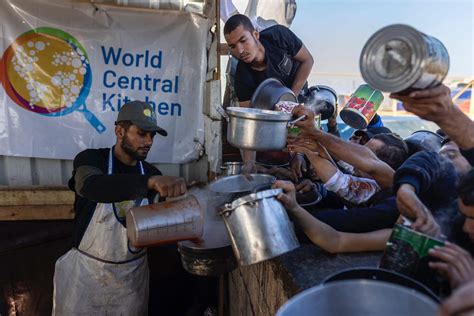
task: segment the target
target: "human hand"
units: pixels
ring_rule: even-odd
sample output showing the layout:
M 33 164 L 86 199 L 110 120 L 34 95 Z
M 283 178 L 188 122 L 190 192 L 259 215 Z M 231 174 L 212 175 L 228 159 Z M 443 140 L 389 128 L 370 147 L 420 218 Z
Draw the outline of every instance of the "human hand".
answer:
M 403 105 L 406 110 L 426 120 L 429 120 L 437 123 L 441 121 L 450 119 L 450 114 L 454 107 L 451 96 L 451 91 L 446 85 L 440 85 L 433 88 L 415 91 L 410 93 L 409 95 L 401 95 L 394 93 L 390 94 L 390 97 L 397 99 L 403 102 Z
M 294 108 L 292 112 L 293 116 L 294 117 L 298 118 L 302 116 L 302 115 L 306 115 L 306 118 L 302 120 L 295 123 L 296 126 L 300 127 L 300 135 L 311 134 L 315 132 L 317 132 L 317 128 L 315 126 L 315 113 L 302 105 L 298 105 L 298 106 Z
M 284 191 L 276 197 L 285 207 L 289 212 L 293 212 L 294 211 L 299 207 L 297 202 L 296 199 L 295 188 L 294 184 L 288 181 L 284 181 L 278 180 L 272 186 L 272 188 L 280 188 Z
M 298 193 L 302 193 L 312 191 L 314 188 L 314 184 L 311 180 L 307 179 L 303 179 L 302 181 L 297 184 L 296 185 L 295 189 Z
M 474 261 L 469 252 L 458 246 L 452 243 L 446 242 L 444 247 L 437 247 L 429 250 L 429 255 L 443 260 L 440 262 L 429 262 L 429 266 L 448 278 L 452 289 L 456 288 L 474 279 Z
M 438 315 L 441 316 L 468 315 L 472 315 L 474 312 L 474 280 L 472 280 L 457 289 L 441 304 L 440 309 Z
M 406 217 L 415 221 L 410 225 L 413 229 L 433 237 L 437 237 L 441 236 L 441 231 L 440 227 L 433 217 L 431 213 L 419 199 L 416 194 L 413 186 L 409 184 L 402 184 L 397 192 L 396 199 L 397 207 L 400 213 Z
M 296 153 L 292 160 L 291 161 L 290 166 L 292 177 L 292 178 L 295 182 L 303 176 L 303 172 L 306 172 L 307 170 L 306 162 L 304 158 L 304 154 L 300 153 Z
M 179 196 L 185 194 L 187 190 L 185 181 L 183 178 L 171 176 L 153 176 L 148 179 L 147 187 L 158 192 L 161 197 L 174 197 Z

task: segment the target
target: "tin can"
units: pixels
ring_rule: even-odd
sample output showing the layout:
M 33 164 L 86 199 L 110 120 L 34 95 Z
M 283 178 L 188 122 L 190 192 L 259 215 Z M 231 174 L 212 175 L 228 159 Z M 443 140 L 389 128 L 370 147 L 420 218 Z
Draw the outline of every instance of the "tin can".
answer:
M 300 131 L 300 128 L 297 126 L 293 126 L 295 125 L 288 127 L 288 135 L 295 137 L 299 135 Z M 322 128 L 321 127 L 321 114 L 315 114 L 314 121 L 315 127 L 318 129 Z
M 416 277 L 420 272 L 423 273 L 420 269 L 427 269 L 428 251 L 436 246 L 443 246 L 444 242 L 413 230 L 405 226 L 399 224 L 395 224 L 391 235 L 386 245 L 386 248 L 380 262 L 379 267 L 397 272 L 412 277 Z
M 360 58 L 360 71 L 365 81 L 373 87 L 382 91 L 389 92 L 408 93 L 414 90 L 430 88 L 439 85 L 447 75 L 449 68 L 449 55 L 444 45 L 438 39 L 420 32 L 411 26 L 400 24 L 394 24 L 381 29 L 371 36 L 364 46 Z
M 351 96 L 347 103 L 341 111 L 340 114 L 341 119 L 348 125 L 356 129 L 365 129 L 375 115 L 384 98 L 383 94 L 379 91 L 366 84 L 362 84 Z

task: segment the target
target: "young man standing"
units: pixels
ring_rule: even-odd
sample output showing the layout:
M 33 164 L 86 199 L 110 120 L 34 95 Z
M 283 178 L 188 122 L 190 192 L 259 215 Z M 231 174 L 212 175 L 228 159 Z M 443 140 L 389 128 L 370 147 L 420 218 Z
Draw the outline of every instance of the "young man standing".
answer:
M 251 98 L 258 85 L 267 78 L 276 78 L 293 91 L 297 97 L 307 84 L 307 80 L 314 62 L 311 54 L 298 37 L 286 27 L 280 25 L 276 25 L 259 32 L 254 27 L 249 18 L 244 15 L 237 14 L 228 19 L 224 27 L 224 36 L 233 56 L 239 60 L 236 71 L 234 88 L 241 107 L 249 107 Z M 243 159 L 245 164 L 244 171 L 249 172 L 255 169 L 255 152 L 249 151 L 243 151 Z

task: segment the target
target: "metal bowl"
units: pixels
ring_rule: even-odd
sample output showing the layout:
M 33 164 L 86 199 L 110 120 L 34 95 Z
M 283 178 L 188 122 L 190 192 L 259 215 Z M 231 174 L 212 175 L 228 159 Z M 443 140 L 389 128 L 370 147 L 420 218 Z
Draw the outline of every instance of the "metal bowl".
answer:
M 438 308 L 437 304 L 429 298 L 413 290 L 400 286 L 380 281 L 366 280 L 351 280 L 347 281 L 340 281 L 324 285 L 313 287 L 302 292 L 292 298 L 279 309 L 276 316 L 310 316 L 314 315 L 327 316 L 338 316 L 342 315 L 361 316 L 369 316 L 382 315 L 386 316 L 413 315 L 421 316 L 428 315 L 436 315 Z
M 280 81 L 274 78 L 269 78 L 260 83 L 260 84 L 255 91 L 250 101 L 250 107 L 254 108 L 270 110 L 274 110 L 275 104 L 281 101 L 286 101 L 297 102 L 297 98 L 292 90 L 283 85 Z

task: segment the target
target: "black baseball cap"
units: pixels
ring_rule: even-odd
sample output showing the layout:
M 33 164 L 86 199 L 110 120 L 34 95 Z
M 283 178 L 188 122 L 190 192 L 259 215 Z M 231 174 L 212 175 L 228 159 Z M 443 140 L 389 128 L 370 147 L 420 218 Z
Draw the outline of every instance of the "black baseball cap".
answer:
M 163 136 L 167 136 L 167 131 L 157 125 L 156 115 L 151 105 L 145 102 L 141 101 L 132 101 L 125 104 L 121 107 L 115 124 L 122 121 L 130 121 L 139 128 L 145 131 L 153 131 Z
M 392 132 L 389 128 L 385 127 L 373 127 L 375 128 L 370 128 L 366 130 L 356 130 L 354 133 L 354 135 L 361 137 L 365 135 L 370 139 L 374 137 L 375 135 L 379 134 L 388 133 L 392 133 Z

